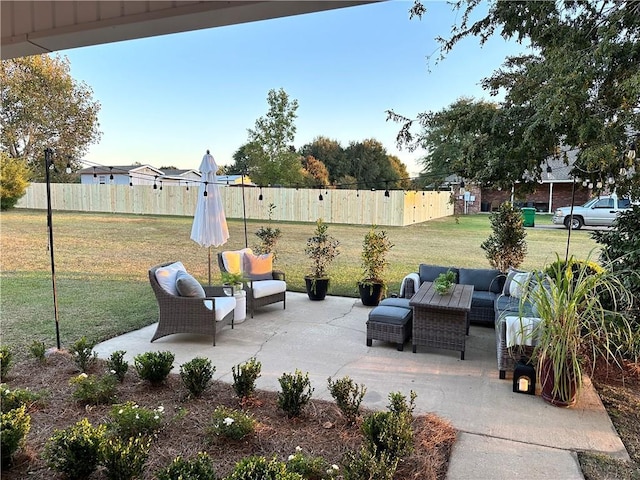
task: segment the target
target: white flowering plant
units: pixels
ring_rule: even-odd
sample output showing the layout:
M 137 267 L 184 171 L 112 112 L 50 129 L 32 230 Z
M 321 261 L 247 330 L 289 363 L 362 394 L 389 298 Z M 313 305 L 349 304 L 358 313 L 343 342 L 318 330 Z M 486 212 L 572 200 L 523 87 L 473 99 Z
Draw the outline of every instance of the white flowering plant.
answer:
M 214 441 L 222 437 L 235 440 L 239 440 L 254 432 L 255 428 L 255 419 L 249 414 L 239 410 L 233 409 L 223 406 L 218 406 L 213 412 L 210 426 L 208 432 L 210 439 Z
M 125 351 L 120 350 L 113 352 L 107 360 L 107 366 L 111 374 L 115 376 L 120 382 L 123 382 L 129 366 L 127 362 L 124 359 Z
M 71 385 L 75 386 L 75 390 L 73 393 L 74 398 L 80 402 L 86 404 L 113 404 L 116 398 L 116 386 L 117 380 L 114 376 L 110 374 L 99 376 L 91 374 L 81 373 L 70 380 Z
M 313 456 L 305 454 L 300 446 L 297 446 L 294 453 L 290 454 L 286 463 L 287 471 L 300 474 L 302 478 L 309 479 L 318 479 L 327 480 L 337 478 L 340 472 L 339 466 L 335 464 L 329 464 L 323 457 L 317 456 Z
M 13 409 L 18 408 L 24 405 L 28 411 L 35 405 L 44 403 L 45 395 L 44 393 L 37 393 L 32 391 L 27 388 L 14 388 L 10 389 L 7 384 L 0 384 L 0 400 L 2 412 L 7 412 Z
M 112 406 L 107 426 L 110 432 L 125 440 L 130 437 L 145 436 L 154 436 L 162 427 L 164 419 L 164 406 L 159 406 L 153 409 L 140 406 L 134 402 L 130 401 L 123 404 L 119 404 Z

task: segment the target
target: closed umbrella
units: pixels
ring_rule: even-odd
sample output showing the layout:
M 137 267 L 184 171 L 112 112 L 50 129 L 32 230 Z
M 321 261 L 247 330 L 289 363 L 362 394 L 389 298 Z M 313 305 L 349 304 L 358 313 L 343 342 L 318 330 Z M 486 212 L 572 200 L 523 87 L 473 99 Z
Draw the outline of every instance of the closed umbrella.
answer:
M 203 247 L 208 247 L 208 264 L 209 284 L 211 286 L 211 247 L 223 245 L 229 239 L 229 232 L 218 186 L 216 182 L 216 173 L 218 166 L 208 149 L 199 168 L 202 175 L 198 199 L 191 232 L 191 239 Z

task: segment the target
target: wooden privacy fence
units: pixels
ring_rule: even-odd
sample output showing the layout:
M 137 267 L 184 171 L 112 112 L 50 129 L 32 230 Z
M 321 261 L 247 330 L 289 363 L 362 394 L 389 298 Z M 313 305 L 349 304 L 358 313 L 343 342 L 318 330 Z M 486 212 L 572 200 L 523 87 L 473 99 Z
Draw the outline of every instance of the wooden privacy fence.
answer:
M 450 192 L 391 190 L 387 198 L 383 190 L 371 191 L 366 190 L 269 188 L 244 187 L 244 209 L 243 206 L 243 188 L 222 186 L 220 190 L 227 218 L 267 219 L 269 204 L 276 205 L 272 218 L 279 221 L 315 222 L 319 217 L 330 223 L 389 226 L 404 226 L 454 214 L 450 201 Z M 145 185 L 134 186 L 94 184 L 51 184 L 52 209 L 58 210 L 160 215 L 193 216 L 198 198 L 198 189 L 166 185 L 162 190 Z M 17 204 L 17 208 L 46 209 L 46 184 L 34 183 L 29 186 L 26 193 Z

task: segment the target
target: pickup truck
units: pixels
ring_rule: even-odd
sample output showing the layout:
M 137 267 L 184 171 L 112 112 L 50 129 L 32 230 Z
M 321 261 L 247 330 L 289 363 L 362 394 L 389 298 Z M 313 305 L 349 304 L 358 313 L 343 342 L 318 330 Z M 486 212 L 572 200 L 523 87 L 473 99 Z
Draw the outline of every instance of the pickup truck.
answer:
M 553 224 L 563 225 L 568 229 L 578 230 L 583 226 L 610 226 L 613 222 L 618 214 L 623 211 L 632 207 L 632 202 L 626 198 L 619 198 L 615 195 L 609 196 L 602 196 L 591 199 L 583 205 L 573 207 L 573 218 L 571 221 L 571 207 L 563 207 L 556 209 L 552 219 Z

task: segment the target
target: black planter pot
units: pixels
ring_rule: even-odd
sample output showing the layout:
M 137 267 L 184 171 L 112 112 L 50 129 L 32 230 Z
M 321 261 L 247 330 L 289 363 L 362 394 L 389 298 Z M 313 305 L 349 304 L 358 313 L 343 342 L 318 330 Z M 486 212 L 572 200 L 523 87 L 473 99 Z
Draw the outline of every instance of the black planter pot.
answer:
M 368 306 L 377 306 L 381 301 L 384 290 L 384 285 L 377 283 L 369 285 L 370 284 L 364 284 L 358 283 L 360 297 L 363 305 Z
M 310 278 L 305 277 L 306 289 L 308 296 L 310 300 L 317 301 L 324 300 L 326 296 L 328 290 L 329 284 L 329 278 L 322 279 Z

